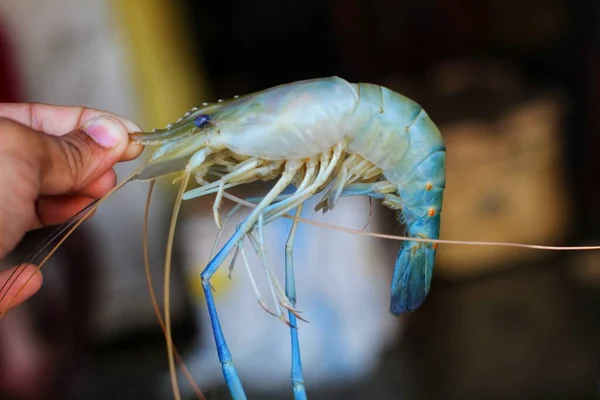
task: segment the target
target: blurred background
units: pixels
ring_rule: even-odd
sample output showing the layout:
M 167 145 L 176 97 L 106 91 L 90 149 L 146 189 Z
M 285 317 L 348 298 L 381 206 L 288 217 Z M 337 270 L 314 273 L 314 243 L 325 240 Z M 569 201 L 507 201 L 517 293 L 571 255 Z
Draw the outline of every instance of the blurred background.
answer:
M 96 107 L 126 116 L 149 130 L 171 123 L 197 104 L 307 78 L 338 75 L 351 81 L 381 84 L 419 101 L 439 126 L 447 143 L 447 182 L 442 223 L 442 239 L 519 242 L 552 245 L 600 244 L 600 189 L 597 165 L 600 137 L 600 2 L 588 0 L 311 1 L 93 0 L 1 0 L 0 5 L 0 102 L 32 101 Z M 310 322 L 299 329 L 309 399 L 600 399 L 600 252 L 554 252 L 482 246 L 440 245 L 430 296 L 418 311 L 400 319 L 388 314 L 390 276 L 401 242 L 336 232 L 301 224 L 295 249 L 298 307 Z M 171 399 L 164 339 L 153 311 L 143 265 L 142 227 L 147 185 L 136 182 L 118 193 L 69 239 L 44 268 L 45 286 L 35 298 L 0 320 L 0 398 L 10 400 L 47 399 Z M 217 233 L 211 213 L 212 196 L 184 204 L 176 239 L 171 303 L 174 341 L 207 399 L 228 399 L 198 281 Z M 237 367 L 251 399 L 291 399 L 289 333 L 286 326 L 259 308 L 241 263 L 228 279 L 226 266 L 214 279 L 218 312 Z M 403 234 L 393 213 L 363 198 L 350 198 L 324 217 L 310 211 L 316 202 L 309 201 L 302 216 L 352 228 L 384 233 Z M 176 186 L 166 181 L 155 190 L 150 217 L 150 256 L 153 282 L 161 305 L 164 250 Z M 290 224 L 287 219 L 266 228 L 269 257 L 279 277 L 283 272 L 283 248 Z M 4 268 L 20 261 L 48 232 L 33 232 L 9 258 L 0 262 Z M 239 195 L 258 194 L 266 189 L 259 185 L 232 192 Z M 117 167 L 120 177 L 144 161 L 140 160 Z M 185 398 L 195 398 L 191 386 L 180 378 Z M 257 257 L 249 261 L 263 282 Z M 229 223 L 228 234 L 243 216 L 243 211 Z

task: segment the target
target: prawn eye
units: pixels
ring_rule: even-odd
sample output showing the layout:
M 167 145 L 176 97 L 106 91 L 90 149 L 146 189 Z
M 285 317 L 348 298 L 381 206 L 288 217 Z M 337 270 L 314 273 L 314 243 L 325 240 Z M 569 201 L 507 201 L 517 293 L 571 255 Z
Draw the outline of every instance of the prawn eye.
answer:
M 196 117 L 194 121 L 195 125 L 197 128 L 201 128 L 209 122 L 209 116 L 205 115 L 200 115 Z

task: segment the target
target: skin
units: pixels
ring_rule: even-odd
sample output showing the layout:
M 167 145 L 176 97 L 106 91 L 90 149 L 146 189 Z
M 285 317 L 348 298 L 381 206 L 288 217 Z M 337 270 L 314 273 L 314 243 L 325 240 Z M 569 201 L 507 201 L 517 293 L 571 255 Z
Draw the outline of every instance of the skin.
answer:
M 129 161 L 139 156 L 142 146 L 129 144 L 128 134 L 142 129 L 130 121 L 103 111 L 80 107 L 65 107 L 40 104 L 0 104 L 0 189 L 0 260 L 14 249 L 28 231 L 64 222 L 94 200 L 103 196 L 116 184 L 116 175 L 113 169 L 115 163 Z M 15 281 L 11 280 L 9 291 L 0 303 L 0 312 L 19 305 L 36 293 L 42 285 L 42 274 L 32 265 Z M 0 271 L 0 288 L 7 280 L 14 268 Z M 33 273 L 33 278 L 14 300 L 13 297 Z

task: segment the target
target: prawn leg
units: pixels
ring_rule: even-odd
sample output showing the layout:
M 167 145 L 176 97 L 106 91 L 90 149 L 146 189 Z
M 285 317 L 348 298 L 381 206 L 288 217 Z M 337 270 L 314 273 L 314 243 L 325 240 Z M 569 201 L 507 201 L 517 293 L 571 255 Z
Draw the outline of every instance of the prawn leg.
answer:
M 213 334 L 216 344 L 218 357 L 221 364 L 224 378 L 234 400 L 243 399 L 247 398 L 239 376 L 234 366 L 232 356 L 226 341 L 219 319 L 210 281 L 211 278 L 220 267 L 225 259 L 234 248 L 237 247 L 239 241 L 245 237 L 257 221 L 259 215 L 263 210 L 267 206 L 278 197 L 281 193 L 292 181 L 297 171 L 300 167 L 300 162 L 288 162 L 281 177 L 275 185 L 245 220 L 239 226 L 234 234 L 217 254 L 209 263 L 201 274 L 201 282 L 206 301 Z
M 337 146 L 331 158 L 328 154 L 323 153 L 321 156 L 320 167 L 317 176 L 311 184 L 307 184 L 303 190 L 299 188 L 305 185 L 301 184 L 293 197 L 288 198 L 274 205 L 274 207 L 266 214 L 265 221 L 268 223 L 280 217 L 304 202 L 312 196 L 329 178 L 333 169 L 338 162 L 341 155 L 341 146 Z M 307 178 L 309 175 L 307 171 Z
M 361 196 L 367 196 L 375 199 L 384 200 L 383 204 L 397 210 L 402 209 L 402 202 L 400 197 L 393 193 L 397 190 L 390 182 L 384 181 L 373 183 L 359 183 L 348 185 L 343 189 L 340 197 Z
M 292 309 L 288 309 L 291 347 L 291 381 L 295 400 L 306 400 L 307 398 L 303 375 L 297 324 L 297 317 L 295 313 Z M 296 294 L 295 279 L 293 265 L 293 249 L 295 237 L 299 221 L 298 219 L 294 219 L 288 238 L 285 245 L 285 296 L 293 309 L 296 304 Z M 261 201 L 263 197 L 252 197 L 244 200 L 255 203 Z M 302 212 L 303 204 L 301 204 L 297 207 L 295 216 L 300 217 Z M 264 227 L 261 217 L 257 222 L 259 231 Z M 238 206 L 229 213 L 228 218 L 239 209 Z M 278 200 L 290 195 L 281 195 L 276 198 Z M 267 208 L 272 208 L 277 204 L 274 204 Z M 262 248 L 257 251 L 262 252 Z M 261 256 L 266 257 L 262 253 Z
M 377 200 L 384 200 L 383 204 L 397 210 L 402 209 L 402 202 L 400 197 L 396 195 L 396 187 L 391 183 L 387 181 L 378 181 L 380 182 L 368 183 L 355 183 L 344 186 L 339 195 L 333 199 L 331 198 L 329 192 L 315 207 L 315 211 L 322 209 L 326 212 L 329 209 L 333 208 L 341 197 L 362 196 L 367 196 Z
M 215 305 L 210 279 L 223 263 L 225 259 L 244 237 L 251 231 L 266 207 L 270 205 L 294 180 L 297 173 L 303 165 L 302 161 L 291 160 L 286 162 L 285 167 L 281 177 L 263 199 L 243 221 L 238 227 L 236 231 L 217 254 L 209 263 L 201 274 L 201 282 L 205 296 L 213 333 L 216 344 L 219 360 L 222 366 L 223 374 L 232 396 L 236 400 L 246 398 L 239 376 L 233 364 L 231 353 L 226 342 Z M 333 148 L 333 154 L 331 158 L 326 154 L 322 154 L 322 160 L 327 164 L 314 182 L 306 187 L 306 191 L 314 191 L 330 178 L 333 169 L 339 160 L 343 151 L 343 145 L 339 144 Z M 293 202 L 299 198 L 304 198 L 305 194 L 301 194 L 298 190 L 294 195 L 279 203 Z
M 288 309 L 291 349 L 291 378 L 292 388 L 295 400 L 306 400 L 307 398 L 303 375 L 299 341 L 297 323 L 297 318 L 299 318 L 294 310 Z M 294 219 L 289 235 L 285 245 L 285 295 L 292 308 L 296 306 L 296 295 L 295 278 L 293 264 L 293 250 L 295 237 L 299 223 L 299 219 Z M 296 210 L 295 216 L 300 218 L 304 203 L 300 203 Z M 263 218 L 259 218 L 257 224 L 257 228 L 260 232 L 264 226 Z M 267 255 L 265 254 L 262 246 L 257 250 L 265 260 Z M 260 234 L 261 239 L 262 244 L 262 234 Z
M 289 309 L 290 332 L 292 361 L 291 378 L 293 391 L 295 400 L 306 400 L 307 398 L 304 382 L 297 325 L 296 315 Z M 295 307 L 296 303 L 296 294 L 295 279 L 293 265 L 293 250 L 294 242 L 299 221 L 298 219 L 294 219 L 285 247 L 285 293 L 292 306 Z M 302 212 L 303 204 L 300 204 L 296 210 L 296 217 L 300 217 Z

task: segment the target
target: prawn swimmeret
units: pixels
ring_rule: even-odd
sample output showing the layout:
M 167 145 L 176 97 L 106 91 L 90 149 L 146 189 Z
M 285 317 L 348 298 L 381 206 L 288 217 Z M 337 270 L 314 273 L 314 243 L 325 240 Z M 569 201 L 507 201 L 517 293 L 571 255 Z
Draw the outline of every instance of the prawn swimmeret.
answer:
M 216 193 L 213 210 L 216 223 L 220 227 L 219 205 L 224 197 L 252 206 L 252 210 L 207 265 L 200 276 L 224 379 L 234 399 L 246 399 L 245 393 L 220 324 L 210 280 L 231 253 L 244 255 L 243 242 L 247 237 L 264 264 L 263 226 L 295 210 L 295 217 L 286 246 L 284 290 L 270 273 L 269 282 L 279 315 L 290 327 L 292 360 L 291 373 L 294 399 L 306 399 L 296 321 L 301 318 L 295 307 L 296 298 L 292 257 L 293 242 L 303 203 L 315 194 L 325 193 L 315 209 L 325 212 L 334 208 L 341 197 L 361 195 L 381 200 L 384 205 L 397 211 L 408 235 L 396 260 L 390 287 L 390 312 L 397 316 L 416 309 L 423 303 L 429 292 L 440 229 L 440 217 L 445 186 L 445 145 L 441 133 L 422 107 L 407 97 L 381 86 L 365 83 L 351 84 L 339 76 L 301 81 L 193 109 L 165 129 L 130 134 L 132 142 L 144 145 L 158 145 L 150 160 L 114 188 L 108 195 L 90 206 L 59 228 L 60 233 L 70 229 L 39 266 L 44 263 L 68 235 L 110 195 L 127 183 L 136 180 L 152 180 L 173 173 L 180 173 L 181 184 L 171 222 L 165 265 L 165 296 L 164 325 L 158 311 L 158 317 L 165 331 L 174 397 L 179 398 L 174 358 L 176 352 L 171 343 L 168 299 L 170 258 L 174 231 L 181 201 Z M 264 197 L 241 200 L 229 195 L 226 190 L 238 185 L 271 180 L 275 183 Z M 194 179 L 200 186 L 186 191 L 190 179 Z M 287 321 L 279 305 L 288 311 Z

